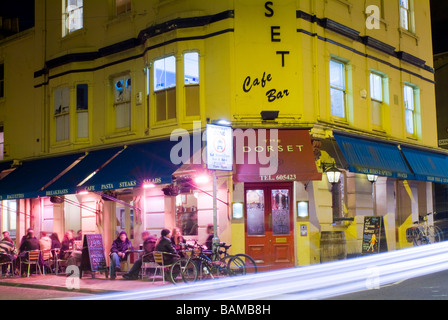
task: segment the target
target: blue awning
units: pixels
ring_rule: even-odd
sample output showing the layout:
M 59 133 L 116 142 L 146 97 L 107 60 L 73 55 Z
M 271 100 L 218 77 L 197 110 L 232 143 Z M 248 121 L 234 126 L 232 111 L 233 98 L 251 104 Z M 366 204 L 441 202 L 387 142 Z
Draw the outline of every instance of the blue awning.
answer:
M 48 184 L 54 179 L 67 171 L 81 159 L 83 158 L 84 154 L 78 154 L 34 160 L 25 161 L 13 171 L 0 180 L 0 200 L 28 198 L 34 198 L 38 196 L 42 193 L 42 188 Z
M 10 173 L 0 180 L 0 200 L 56 196 L 76 193 L 82 191 L 101 191 L 125 188 L 140 187 L 147 183 L 158 184 L 171 183 L 173 173 L 184 163 L 172 163 L 171 158 L 171 151 L 178 142 L 166 140 L 135 144 L 122 147 L 117 147 L 77 154 L 26 161 Z M 190 159 L 195 150 L 188 149 L 189 153 L 183 159 Z M 10 168 L 11 162 L 4 164 L 4 169 Z M 187 143 L 192 146 L 191 136 Z
M 403 179 L 414 179 L 413 173 L 408 166 L 397 145 L 390 143 L 380 141 L 376 141 L 350 136 L 333 133 L 335 138 L 349 166 L 349 170 L 353 172 L 398 178 Z
M 181 163 L 177 164 L 171 161 L 171 150 L 178 142 L 165 140 L 131 145 L 127 146 L 123 151 L 108 164 L 78 188 L 90 191 L 100 191 L 125 188 L 140 187 L 147 183 L 158 184 L 171 183 L 173 174 L 181 165 Z
M 62 176 L 47 186 L 43 189 L 44 193 L 43 196 L 51 196 L 69 194 L 74 194 L 79 188 L 78 186 L 84 181 L 98 172 L 111 161 L 120 154 L 124 147 L 119 147 L 117 148 L 111 148 L 88 152 L 86 156 L 82 158 L 83 159 Z
M 427 181 L 441 183 L 448 183 L 448 156 L 445 154 L 438 153 L 411 148 L 401 146 L 401 149 L 406 159 L 410 165 L 415 174 L 416 180 Z

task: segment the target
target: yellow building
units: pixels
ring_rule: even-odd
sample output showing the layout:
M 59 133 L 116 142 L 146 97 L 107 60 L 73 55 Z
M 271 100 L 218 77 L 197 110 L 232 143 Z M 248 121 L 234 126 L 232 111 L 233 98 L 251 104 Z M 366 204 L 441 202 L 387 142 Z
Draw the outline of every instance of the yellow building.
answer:
M 266 268 L 304 265 L 322 261 L 321 238 L 333 235 L 342 256 L 362 254 L 364 216 L 383 216 L 388 250 L 406 247 L 405 231 L 418 216 L 432 211 L 432 188 L 434 183 L 447 181 L 448 174 L 438 167 L 436 161 L 446 161 L 446 155 L 438 149 L 432 60 L 429 0 L 374 1 L 366 8 L 364 2 L 354 0 L 296 1 L 226 1 L 108 0 L 86 1 L 49 0 L 36 2 L 35 28 L 0 41 L 0 62 L 4 67 L 4 92 L 0 102 L 0 120 L 4 129 L 4 160 L 0 191 L 4 205 L 2 230 L 15 228 L 18 239 L 28 226 L 62 235 L 68 229 L 102 234 L 107 248 L 119 230 L 126 229 L 136 244 L 141 242 L 140 232 L 147 229 L 158 235 L 161 228 L 180 227 L 187 239 L 205 241 L 208 224 L 213 223 L 212 183 L 190 185 L 203 165 L 192 158 L 193 165 L 173 163 L 170 152 L 177 141 L 168 141 L 175 132 L 201 133 L 207 124 L 224 119 L 230 121 L 235 133 L 256 137 L 252 146 L 236 136 L 235 157 L 254 156 L 254 167 L 235 166 L 233 174 L 218 172 L 218 233 L 221 240 L 232 244 L 232 252 L 247 252 Z M 268 150 L 278 153 L 276 173 L 258 174 Z M 332 186 L 322 172 L 334 164 L 342 173 L 342 181 Z M 167 195 L 172 173 L 181 189 L 177 197 Z M 368 173 L 379 177 L 374 184 L 367 180 Z M 12 205 L 17 215 L 5 214 Z M 5 215 L 16 221 L 10 225 Z

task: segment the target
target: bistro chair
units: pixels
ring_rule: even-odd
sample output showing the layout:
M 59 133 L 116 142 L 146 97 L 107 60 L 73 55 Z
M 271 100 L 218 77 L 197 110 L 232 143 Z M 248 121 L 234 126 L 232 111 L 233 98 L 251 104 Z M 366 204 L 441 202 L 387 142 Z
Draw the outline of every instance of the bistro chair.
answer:
M 62 259 L 59 257 L 61 248 L 56 248 L 51 250 L 53 250 L 53 255 L 55 263 L 55 274 L 58 275 L 59 270 L 59 266 L 62 264 L 67 264 L 67 259 Z
M 36 273 L 38 268 L 40 273 L 42 276 L 42 271 L 40 267 L 39 261 L 40 255 L 40 250 L 33 250 L 27 252 L 27 259 L 20 262 L 23 264 L 28 265 L 28 268 L 27 277 L 29 277 L 30 271 L 30 267 L 31 265 L 35 265 L 36 267 Z
M 154 255 L 152 251 L 151 253 L 149 253 L 142 255 L 141 275 L 141 277 L 142 281 L 145 275 L 146 275 L 147 269 L 156 269 L 157 267 L 157 265 L 154 259 Z
M 2 270 L 3 265 L 9 265 L 10 274 L 13 275 L 14 275 L 13 261 L 12 260 L 9 255 L 2 253 L 0 253 L 0 275 L 2 275 Z
M 165 270 L 166 268 L 170 268 L 174 262 L 177 260 L 173 260 L 172 264 L 167 264 L 163 261 L 165 261 L 165 257 L 171 257 L 180 258 L 179 255 L 166 252 L 154 251 L 153 253 L 155 264 L 156 262 L 156 268 L 154 272 L 153 281 L 154 282 L 158 270 L 160 270 L 162 275 L 163 283 L 165 283 Z
M 47 265 L 51 273 L 52 267 L 52 266 L 54 263 L 54 259 L 52 254 L 51 249 L 43 249 L 45 250 L 41 250 L 41 256 L 44 263 L 43 266 L 43 273 L 45 276 L 45 268 Z

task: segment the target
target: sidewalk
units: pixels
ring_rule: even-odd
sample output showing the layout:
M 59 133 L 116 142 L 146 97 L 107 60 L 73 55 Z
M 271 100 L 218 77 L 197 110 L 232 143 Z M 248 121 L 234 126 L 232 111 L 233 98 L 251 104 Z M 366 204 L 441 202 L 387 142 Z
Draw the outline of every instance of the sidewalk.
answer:
M 143 278 L 145 280 L 124 280 L 119 274 L 115 280 L 106 279 L 104 274 L 97 273 L 93 279 L 90 273 L 86 273 L 80 280 L 78 276 L 69 277 L 65 274 L 30 275 L 29 278 L 16 276 L 12 278 L 4 277 L 0 277 L 0 286 L 4 286 L 30 288 L 67 291 L 77 292 L 91 294 L 101 294 L 113 292 L 121 292 L 137 290 L 141 290 L 173 285 L 166 279 L 164 285 L 161 277 L 156 277 L 154 283 L 152 276 Z

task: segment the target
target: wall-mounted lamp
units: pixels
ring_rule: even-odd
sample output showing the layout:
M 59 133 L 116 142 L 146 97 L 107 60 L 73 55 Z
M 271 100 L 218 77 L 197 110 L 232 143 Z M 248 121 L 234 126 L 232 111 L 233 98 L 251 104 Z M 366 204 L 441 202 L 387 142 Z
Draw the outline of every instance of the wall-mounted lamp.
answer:
M 367 178 L 369 182 L 374 183 L 377 181 L 378 177 L 377 175 L 369 174 L 367 174 Z
M 276 120 L 278 118 L 279 112 L 280 111 L 261 111 L 261 114 L 262 120 L 266 121 L 271 120 Z
M 325 163 L 322 163 L 322 168 L 323 170 L 326 174 L 328 181 L 333 185 L 339 183 L 339 182 L 341 175 L 341 171 L 338 169 L 336 167 L 334 163 L 329 164 Z

